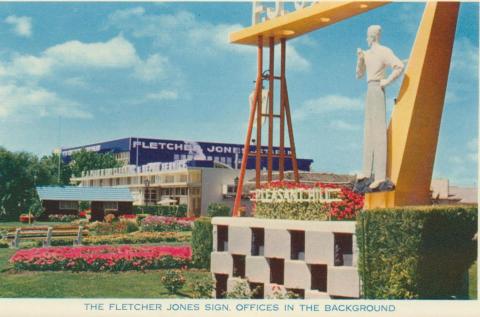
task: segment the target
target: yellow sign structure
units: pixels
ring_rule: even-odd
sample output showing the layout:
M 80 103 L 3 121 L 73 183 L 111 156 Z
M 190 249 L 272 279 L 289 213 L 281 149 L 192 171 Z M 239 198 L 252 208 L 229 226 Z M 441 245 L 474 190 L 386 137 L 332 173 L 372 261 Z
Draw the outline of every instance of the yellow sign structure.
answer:
M 269 37 L 274 37 L 275 44 L 279 43 L 282 38 L 289 40 L 320 28 L 325 27 L 384 5 L 390 2 L 370 1 L 327 1 L 317 3 L 313 5 L 261 23 L 253 25 L 242 30 L 230 34 L 230 42 L 235 44 L 258 45 L 258 38 L 262 36 L 264 45 L 268 45 Z
M 396 185 L 394 191 L 367 194 L 365 200 L 366 208 L 371 208 L 431 204 L 431 198 L 430 187 L 444 101 L 459 8 L 459 2 L 428 2 L 426 6 L 411 54 L 390 123 L 387 140 L 388 140 L 387 175 Z
M 395 191 L 370 193 L 365 195 L 365 209 L 430 204 L 430 187 L 448 76 L 459 8 L 459 2 L 428 2 L 420 25 L 393 113 L 388 131 L 387 176 L 396 184 Z M 309 7 L 262 22 L 230 34 L 230 41 L 235 44 L 256 45 L 259 51 L 257 78 L 257 95 L 260 90 L 259 82 L 265 79 L 262 74 L 262 47 L 268 45 L 270 49 L 270 91 L 272 91 L 274 77 L 272 64 L 274 44 L 280 43 L 282 54 L 282 72 L 281 77 L 282 99 L 281 106 L 286 105 L 288 118 L 290 114 L 284 69 L 285 41 L 333 24 L 384 5 L 390 2 L 343 1 L 345 2 L 319 2 Z M 246 160 L 242 165 L 233 215 L 239 214 Z M 250 120 L 244 151 L 248 154 L 251 137 L 251 128 L 255 113 L 261 106 L 257 104 L 259 98 L 255 98 L 251 111 Z M 257 152 L 257 189 L 259 184 L 259 166 L 260 156 Z M 294 151 L 293 130 L 289 122 L 290 140 Z M 270 105 L 270 127 L 272 120 L 272 106 Z M 279 175 L 282 180 L 283 164 Z M 257 119 L 264 115 L 258 111 Z M 269 163 L 269 182 L 271 172 Z M 281 136 L 281 148 L 284 140 Z M 280 110 L 282 118 L 284 110 Z M 283 134 L 283 124 L 280 132 Z M 295 162 L 295 154 L 292 157 Z

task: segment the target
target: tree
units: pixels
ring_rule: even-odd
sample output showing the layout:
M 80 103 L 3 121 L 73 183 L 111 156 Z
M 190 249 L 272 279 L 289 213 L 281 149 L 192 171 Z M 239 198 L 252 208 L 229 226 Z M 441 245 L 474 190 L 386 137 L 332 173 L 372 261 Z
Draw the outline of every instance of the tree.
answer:
M 51 176 L 48 171 L 39 161 L 35 155 L 25 152 L 10 152 L 3 148 L 0 148 L 0 219 L 16 219 L 20 213 L 28 211 L 36 195 L 35 189 L 35 185 L 40 184 L 47 184 L 51 181 Z
M 112 153 L 99 153 L 86 151 L 84 148 L 80 151 L 72 154 L 72 159 L 70 165 L 72 175 L 79 177 L 82 172 L 91 170 L 100 169 L 113 168 L 123 166 L 119 161 L 118 162 Z
M 40 162 L 43 166 L 48 172 L 51 178 L 47 185 L 66 185 L 70 184 L 70 180 L 72 173 L 70 165 L 66 163 L 61 159 L 59 154 L 53 153 L 51 155 L 45 156 L 41 158 Z
M 121 165 L 111 153 L 104 154 L 100 154 L 83 150 L 73 155 L 71 163 L 67 164 L 63 162 L 58 154 L 52 154 L 48 156 L 44 156 L 40 159 L 33 154 L 25 152 L 12 152 L 0 147 L 0 220 L 18 220 L 18 216 L 22 213 L 26 213 L 30 210 L 37 214 L 41 211 L 35 187 L 37 186 L 56 185 L 69 185 L 72 174 L 81 175 L 81 172 L 86 170 L 118 167 Z M 58 177 L 59 163 L 60 165 L 60 181 Z

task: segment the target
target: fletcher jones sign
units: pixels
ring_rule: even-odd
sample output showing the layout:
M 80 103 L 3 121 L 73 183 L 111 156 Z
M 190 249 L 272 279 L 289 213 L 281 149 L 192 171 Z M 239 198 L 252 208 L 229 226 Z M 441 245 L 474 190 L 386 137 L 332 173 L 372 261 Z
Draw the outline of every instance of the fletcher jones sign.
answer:
M 236 154 L 243 153 L 243 146 L 239 145 L 223 144 L 207 143 L 203 142 L 183 141 L 155 140 L 141 139 L 137 140 L 132 138 L 132 149 L 138 148 L 148 150 L 157 150 L 179 152 L 186 152 L 199 155 L 218 154 Z M 280 149 L 277 147 L 273 147 L 273 154 L 280 154 Z M 268 147 L 262 146 L 262 153 L 268 153 Z M 285 150 L 285 155 L 291 155 L 290 149 L 286 147 Z M 255 149 L 255 145 L 251 145 L 251 150 Z
M 254 194 L 251 200 L 255 202 L 265 203 L 288 202 L 304 202 L 327 203 L 342 201 L 338 198 L 341 191 L 339 188 L 321 188 L 299 189 L 282 189 L 274 188 L 272 189 L 258 189 L 251 192 Z

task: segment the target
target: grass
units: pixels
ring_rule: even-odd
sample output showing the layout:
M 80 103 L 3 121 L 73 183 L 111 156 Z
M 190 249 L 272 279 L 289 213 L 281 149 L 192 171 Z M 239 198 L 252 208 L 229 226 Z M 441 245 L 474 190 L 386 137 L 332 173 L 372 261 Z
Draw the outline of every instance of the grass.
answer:
M 48 222 L 36 221 L 31 224 L 25 223 L 23 223 L 18 221 L 16 222 L 0 222 L 0 230 L 20 227 L 39 226 L 54 226 L 63 225 L 67 225 L 71 224 L 69 222 L 65 223 L 59 222 Z
M 165 270 L 158 270 L 146 271 L 145 273 L 133 271 L 117 273 L 110 273 L 104 272 L 100 273 L 88 272 L 75 273 L 69 272 L 15 272 L 7 261 L 16 250 L 8 249 L 0 249 L 0 298 L 24 298 L 28 297 L 37 298 L 192 298 L 192 291 L 189 285 L 198 281 L 211 279 L 211 275 L 208 271 L 192 269 L 184 272 L 187 284 L 176 295 L 170 295 L 162 285 L 160 279 Z
M 469 298 L 472 299 L 477 299 L 478 294 L 477 285 L 477 262 L 476 262 L 470 267 L 469 272 Z

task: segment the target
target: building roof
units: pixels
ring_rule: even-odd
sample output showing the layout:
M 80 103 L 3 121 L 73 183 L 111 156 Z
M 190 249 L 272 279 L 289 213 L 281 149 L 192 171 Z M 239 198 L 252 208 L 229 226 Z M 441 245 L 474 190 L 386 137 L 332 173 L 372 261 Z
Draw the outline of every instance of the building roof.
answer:
M 353 184 L 355 181 L 355 175 L 344 175 L 331 173 L 313 172 L 307 172 L 299 171 L 300 182 L 307 182 L 305 183 L 314 182 L 330 183 L 339 184 Z M 294 175 L 293 171 L 285 171 L 284 176 L 284 181 L 294 181 Z M 279 180 L 279 174 L 276 170 L 272 174 L 272 180 Z M 262 172 L 261 177 L 261 181 L 267 181 L 267 173 Z M 255 176 L 248 181 L 255 182 Z
M 77 201 L 99 201 L 106 202 L 104 201 L 121 202 L 133 202 L 133 197 L 128 188 L 114 187 L 89 187 L 67 186 L 46 186 L 42 187 L 37 187 L 36 189 L 40 199 L 41 200 Z

